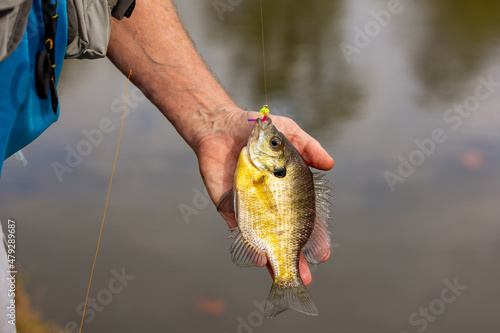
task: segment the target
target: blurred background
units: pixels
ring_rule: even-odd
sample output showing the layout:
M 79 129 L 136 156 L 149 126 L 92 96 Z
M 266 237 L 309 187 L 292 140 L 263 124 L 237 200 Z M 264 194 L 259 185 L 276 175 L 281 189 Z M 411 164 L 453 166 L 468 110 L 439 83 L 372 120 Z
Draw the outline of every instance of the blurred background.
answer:
M 201 331 L 206 332 L 397 332 L 499 332 L 500 270 L 498 263 L 500 246 L 500 2 L 492 0 L 390 1 L 360 0 L 263 0 L 268 100 L 272 114 L 289 116 L 319 141 L 337 162 L 327 176 L 334 190 L 332 227 L 334 247 L 330 261 L 313 269 L 313 280 L 309 290 L 321 314 L 315 319 L 290 310 L 271 320 L 264 320 L 259 304 L 266 299 L 272 282 L 265 269 L 238 269 L 231 263 L 227 227 L 205 195 L 195 155 L 149 101 L 134 87 L 129 87 L 127 114 L 90 295 L 95 301 L 82 331 L 91 332 Z M 12 157 L 5 162 L 0 185 L 0 219 L 14 218 L 17 222 L 19 277 L 26 287 L 34 307 L 67 332 L 78 332 L 72 322 L 79 325 L 101 223 L 118 139 L 126 78 L 106 59 L 94 61 L 66 61 L 58 88 L 62 107 L 60 120 L 23 151 L 29 165 L 24 166 Z M 202 56 L 230 94 L 244 108 L 258 110 L 265 104 L 263 72 L 260 6 L 257 0 L 178 0 L 178 12 Z M 113 130 L 91 145 L 86 136 L 104 120 L 113 123 Z M 79 149 L 87 154 L 67 165 L 68 151 Z M 69 166 L 59 179 L 52 167 L 55 162 Z

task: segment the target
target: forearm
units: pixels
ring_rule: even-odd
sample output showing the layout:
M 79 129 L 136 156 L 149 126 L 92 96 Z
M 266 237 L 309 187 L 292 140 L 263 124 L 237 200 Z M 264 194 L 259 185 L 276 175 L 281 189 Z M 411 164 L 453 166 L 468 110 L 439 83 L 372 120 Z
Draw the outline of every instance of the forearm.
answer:
M 112 20 L 110 40 L 108 50 L 108 56 L 115 65 L 125 74 L 133 72 L 131 79 L 168 119 L 191 147 L 196 148 L 203 133 L 209 131 L 225 114 L 215 110 L 235 110 L 237 107 L 212 75 L 194 48 L 189 38 L 186 34 L 180 22 L 175 9 L 169 0 L 138 1 L 131 18 L 120 21 Z

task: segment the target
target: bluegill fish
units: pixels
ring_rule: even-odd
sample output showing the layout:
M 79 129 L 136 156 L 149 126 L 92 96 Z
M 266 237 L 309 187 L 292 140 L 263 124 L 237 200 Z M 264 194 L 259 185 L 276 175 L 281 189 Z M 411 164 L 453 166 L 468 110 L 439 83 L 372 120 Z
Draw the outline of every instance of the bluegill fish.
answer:
M 287 309 L 291 309 L 311 315 L 318 315 L 318 311 L 307 290 L 299 274 L 299 258 L 301 250 L 308 262 L 317 264 L 324 260 L 330 249 L 330 233 L 327 227 L 329 208 L 330 188 L 326 186 L 327 180 L 322 179 L 323 175 L 312 172 L 296 149 L 272 123 L 269 116 L 265 121 L 257 119 L 247 144 L 241 151 L 236 169 L 233 190 L 227 192 L 218 208 L 233 204 L 238 226 L 232 230 L 233 242 L 230 249 L 233 262 L 240 267 L 263 266 L 268 260 L 274 273 L 274 280 L 265 308 L 265 317 L 273 317 Z

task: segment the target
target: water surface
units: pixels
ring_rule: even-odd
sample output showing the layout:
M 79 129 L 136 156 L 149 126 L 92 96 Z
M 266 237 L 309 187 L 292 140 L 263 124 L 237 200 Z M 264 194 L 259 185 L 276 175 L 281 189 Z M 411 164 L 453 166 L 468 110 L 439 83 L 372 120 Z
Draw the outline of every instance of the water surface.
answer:
M 228 229 L 213 207 L 198 196 L 204 190 L 194 155 L 160 113 L 133 88 L 129 90 L 129 105 L 90 296 L 108 304 L 94 308 L 95 318 L 83 327 L 86 332 L 198 331 L 211 332 L 363 332 L 498 332 L 500 230 L 499 224 L 500 174 L 500 95 L 498 86 L 483 86 L 479 91 L 490 96 L 472 105 L 477 88 L 485 79 L 500 83 L 500 5 L 494 1 L 406 1 L 377 31 L 374 14 L 388 8 L 387 1 L 305 1 L 265 0 L 263 7 L 265 32 L 268 100 L 272 113 L 290 116 L 321 142 L 337 163 L 327 176 L 334 188 L 333 240 L 336 245 L 330 261 L 314 270 L 310 292 L 321 314 L 317 319 L 289 311 L 272 320 L 263 321 L 257 304 L 266 298 L 272 281 L 264 269 L 238 269 L 230 262 Z M 18 260 L 24 282 L 45 317 L 63 326 L 72 321 L 79 322 L 77 311 L 85 296 L 100 228 L 119 131 L 121 108 L 126 80 L 107 59 L 95 61 L 66 61 L 59 88 L 62 110 L 60 120 L 25 150 L 27 168 L 12 159 L 5 162 L 0 187 L 0 219 L 15 218 L 19 225 Z M 237 102 L 245 108 L 257 110 L 265 103 L 259 2 L 246 0 L 222 14 L 223 21 L 211 1 L 179 1 L 178 11 L 204 59 Z M 68 147 L 75 149 L 86 139 L 82 131 L 95 129 L 105 117 L 115 126 L 60 183 L 51 166 L 54 161 L 64 163 Z M 341 49 L 341 42 L 355 46 L 357 31 L 372 28 L 369 44 L 347 59 Z M 123 270 L 134 278 L 109 300 L 105 298 L 113 272 Z M 429 142 L 434 131 L 441 129 L 441 142 L 433 142 L 425 155 L 415 142 Z M 402 160 L 419 162 L 408 175 L 397 172 Z M 180 204 L 195 208 L 199 213 L 185 220 L 179 210 Z M 444 293 L 448 303 L 442 299 L 443 290 L 455 280 L 467 289 Z M 402 178 L 391 187 L 386 180 L 389 172 Z M 452 109 L 462 105 L 465 116 Z M 421 312 L 430 307 L 428 318 Z

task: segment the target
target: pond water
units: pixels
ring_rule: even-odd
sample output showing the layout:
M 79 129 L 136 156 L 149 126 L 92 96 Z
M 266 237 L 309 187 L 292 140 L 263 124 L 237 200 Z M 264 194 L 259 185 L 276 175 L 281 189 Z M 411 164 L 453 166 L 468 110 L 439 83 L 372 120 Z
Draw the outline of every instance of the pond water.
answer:
M 288 115 L 318 140 L 337 162 L 327 176 L 334 190 L 332 227 L 334 247 L 330 261 L 313 269 L 313 280 L 309 290 L 321 314 L 316 319 L 291 311 L 264 322 L 259 304 L 266 299 L 272 281 L 265 269 L 237 269 L 230 260 L 227 226 L 206 198 L 194 154 L 150 102 L 134 86 L 129 88 L 127 114 L 90 295 L 94 299 L 83 332 L 298 332 L 312 330 L 319 332 L 498 332 L 500 304 L 499 268 L 500 240 L 500 2 L 485 0 L 475 1 L 334 1 L 264 0 L 263 7 L 266 54 L 268 104 L 272 114 Z M 29 165 L 24 167 L 12 157 L 5 162 L 0 183 L 0 219 L 14 218 L 18 224 L 18 259 L 20 276 L 44 317 L 64 328 L 79 322 L 100 229 L 117 144 L 126 80 L 107 59 L 92 61 L 66 61 L 59 87 L 62 110 L 60 120 L 23 151 Z M 177 0 L 180 17 L 207 63 L 236 101 L 245 108 L 258 110 L 265 102 L 259 1 L 249 1 Z M 54 161 L 64 163 L 69 150 L 76 149 L 105 118 L 113 128 L 88 149 L 88 153 L 58 180 L 51 166 Z M 179 208 L 189 206 L 198 213 L 185 218 Z

